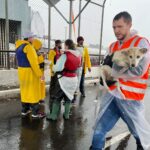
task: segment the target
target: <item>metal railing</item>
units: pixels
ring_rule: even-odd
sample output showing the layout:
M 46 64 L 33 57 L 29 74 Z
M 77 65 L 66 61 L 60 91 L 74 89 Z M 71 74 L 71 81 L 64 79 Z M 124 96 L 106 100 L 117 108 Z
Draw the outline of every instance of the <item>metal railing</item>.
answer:
M 100 66 L 100 65 L 104 58 L 104 55 L 90 54 L 91 63 L 92 67 Z
M 9 69 L 13 68 L 16 69 L 17 67 L 17 63 L 15 51 L 0 51 L 0 69 Z M 93 54 L 90 54 L 91 63 L 92 67 L 94 67 L 99 66 L 101 61 L 103 61 L 104 56 L 102 54 L 101 56 Z M 8 68 L 8 65 L 10 65 L 10 68 Z
M 13 68 L 16 69 L 17 67 L 17 61 L 16 60 L 15 51 L 0 51 L 0 69 L 9 69 Z

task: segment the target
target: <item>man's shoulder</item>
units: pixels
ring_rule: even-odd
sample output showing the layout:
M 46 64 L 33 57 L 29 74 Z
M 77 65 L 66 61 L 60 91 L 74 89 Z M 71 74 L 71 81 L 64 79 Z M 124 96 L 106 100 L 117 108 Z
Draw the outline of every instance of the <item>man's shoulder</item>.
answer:
M 29 43 L 22 45 L 25 47 L 23 49 L 24 53 L 32 52 L 36 52 L 33 46 L 34 45 L 32 45 Z
M 50 49 L 49 54 L 56 54 L 56 51 L 54 49 Z
M 88 46 L 86 45 L 83 46 L 84 49 L 88 49 Z
M 84 45 L 83 48 L 84 51 L 87 52 L 88 52 L 88 46 Z
M 140 41 L 146 42 L 149 42 L 148 38 L 140 36 L 139 35 Z
M 140 40 L 138 44 L 138 47 L 145 48 L 143 47 L 147 48 L 150 48 L 150 44 L 148 39 L 144 37 L 139 36 Z
M 109 46 L 109 50 L 110 52 L 118 41 L 116 41 L 112 42 Z

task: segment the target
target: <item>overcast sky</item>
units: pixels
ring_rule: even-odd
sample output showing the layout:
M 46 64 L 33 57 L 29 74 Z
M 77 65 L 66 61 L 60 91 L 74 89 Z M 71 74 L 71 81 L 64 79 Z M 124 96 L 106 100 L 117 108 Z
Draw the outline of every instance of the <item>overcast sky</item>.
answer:
M 115 15 L 121 11 L 127 11 L 132 15 L 133 21 L 133 28 L 137 30 L 138 30 L 139 34 L 146 37 L 150 40 L 150 17 L 149 13 L 150 7 L 150 0 L 107 0 L 105 8 L 104 29 L 103 40 L 103 44 L 106 48 L 111 42 L 113 42 L 115 39 L 112 28 L 112 20 Z M 101 9 L 98 7 L 91 4 L 87 8 L 84 12 L 82 16 L 82 24 L 81 31 L 82 35 L 86 38 L 86 42 L 89 43 L 95 44 L 99 44 L 100 38 L 100 33 L 101 13 Z M 54 9 L 52 9 L 52 38 L 57 38 L 64 39 L 65 37 L 65 28 L 68 27 L 64 20 L 62 19 Z M 39 21 L 39 26 L 44 26 L 45 33 L 47 33 L 48 25 L 48 8 L 46 4 L 42 4 L 41 1 L 43 0 L 30 0 L 29 3 L 33 10 L 38 10 L 41 16 L 44 23 L 44 25 L 42 25 Z M 61 0 L 56 6 L 59 8 L 66 17 L 68 20 L 69 5 L 68 0 Z M 74 1 L 74 13 L 76 17 L 78 10 L 78 0 Z M 77 31 L 78 21 L 77 21 L 75 25 L 76 27 L 76 33 Z M 76 34 L 75 36 L 73 33 L 73 39 L 77 36 L 77 32 Z M 83 2 L 84 6 L 85 2 Z

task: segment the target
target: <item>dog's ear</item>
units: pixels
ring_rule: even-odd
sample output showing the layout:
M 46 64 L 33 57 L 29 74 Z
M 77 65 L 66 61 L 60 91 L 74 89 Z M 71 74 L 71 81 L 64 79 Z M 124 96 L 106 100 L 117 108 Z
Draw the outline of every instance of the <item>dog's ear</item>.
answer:
M 129 51 L 127 50 L 125 51 L 120 52 L 124 55 L 128 55 Z
M 145 48 L 141 48 L 139 51 L 143 54 L 145 54 L 148 50 Z

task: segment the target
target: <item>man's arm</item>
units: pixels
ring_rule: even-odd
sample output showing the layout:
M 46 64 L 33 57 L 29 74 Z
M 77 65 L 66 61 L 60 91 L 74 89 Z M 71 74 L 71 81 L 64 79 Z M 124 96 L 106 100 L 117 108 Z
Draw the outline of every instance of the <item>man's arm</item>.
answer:
M 50 61 L 50 65 L 53 66 L 54 64 L 54 58 L 56 54 L 55 53 L 53 50 L 50 50 L 48 56 L 48 60 Z
M 56 65 L 53 66 L 53 71 L 55 72 L 59 72 L 63 71 L 65 65 L 66 59 L 66 54 L 62 54 L 64 55 L 60 55 L 62 56 L 57 60 Z
M 90 72 L 91 70 L 91 62 L 89 54 L 88 49 L 89 48 L 85 47 L 85 54 L 86 60 L 85 58 L 86 64 L 86 66 Z
M 27 45 L 24 49 L 24 51 L 26 54 L 32 69 L 36 75 L 36 76 L 41 77 L 42 75 L 42 73 L 40 69 L 37 55 L 35 50 L 31 45 Z
M 125 72 L 124 73 L 120 73 L 119 75 L 119 70 L 121 70 L 121 68 L 115 64 L 114 63 L 113 68 L 112 75 L 119 78 L 137 78 L 143 76 L 147 70 L 149 66 L 150 62 L 150 46 L 149 42 L 145 39 L 142 39 L 139 44 L 138 47 L 141 48 L 146 48 L 148 50 L 143 59 L 140 61 L 138 66 L 136 67 L 131 67 L 127 68 Z

